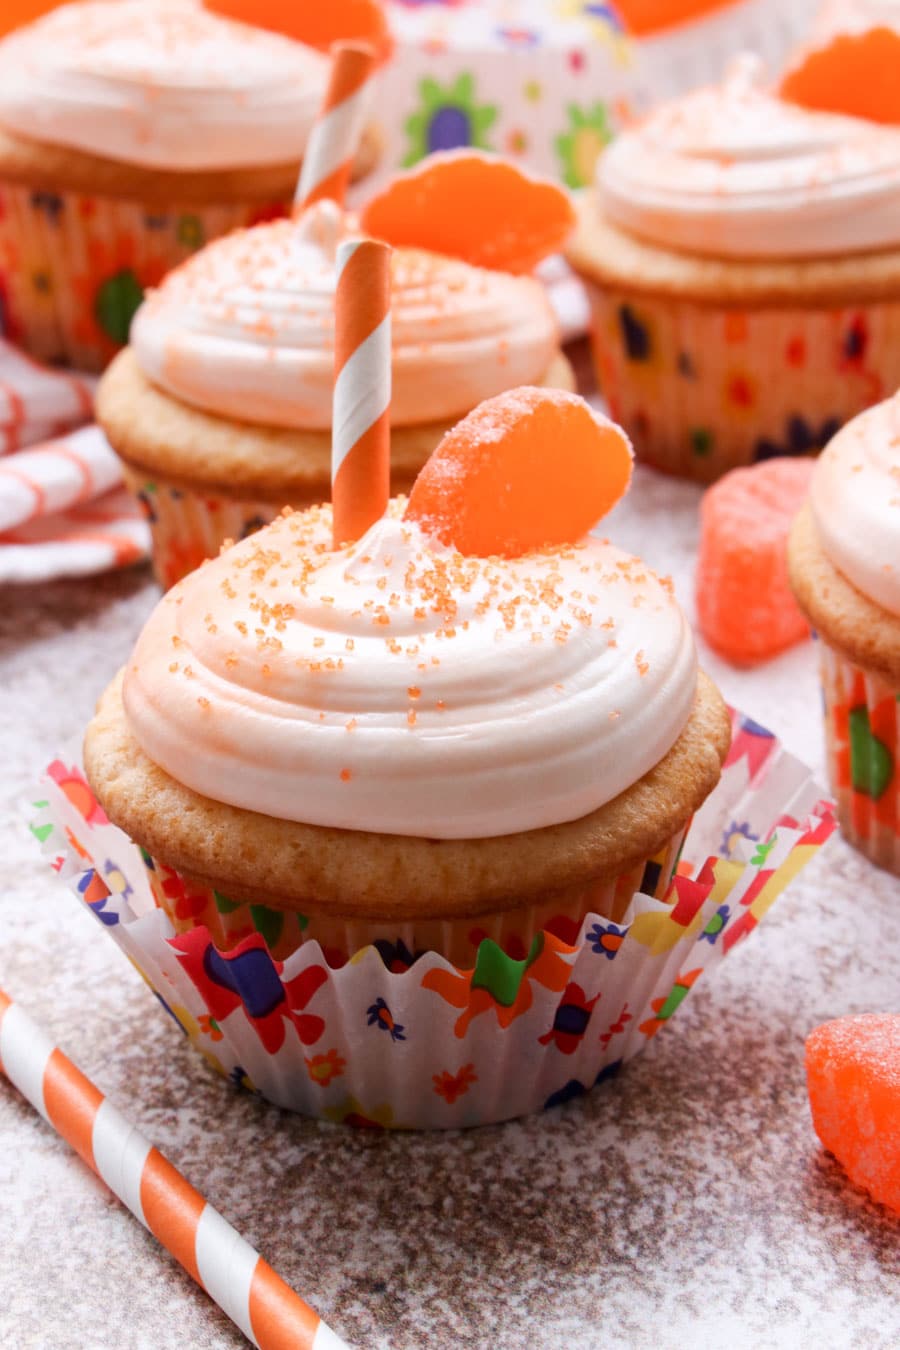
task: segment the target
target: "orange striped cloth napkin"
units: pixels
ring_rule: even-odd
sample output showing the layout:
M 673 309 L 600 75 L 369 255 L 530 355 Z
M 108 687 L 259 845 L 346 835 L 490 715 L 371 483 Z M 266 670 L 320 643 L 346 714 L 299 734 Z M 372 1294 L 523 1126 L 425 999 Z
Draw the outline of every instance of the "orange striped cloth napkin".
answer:
M 42 582 L 66 576 L 86 576 L 139 561 L 149 555 L 149 530 L 132 498 L 122 487 L 121 466 L 99 427 L 92 425 L 32 448 L 0 458 L 0 582 Z
M 0 456 L 49 438 L 61 435 L 93 418 L 93 395 L 96 384 L 94 377 L 76 372 L 56 370 L 42 365 L 4 339 L 0 338 Z

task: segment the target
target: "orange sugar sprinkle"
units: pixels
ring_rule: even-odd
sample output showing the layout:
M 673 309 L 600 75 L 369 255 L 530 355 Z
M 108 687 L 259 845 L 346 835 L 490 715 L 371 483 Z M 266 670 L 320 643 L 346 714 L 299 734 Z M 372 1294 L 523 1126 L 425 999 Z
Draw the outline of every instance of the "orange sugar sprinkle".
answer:
M 374 623 L 382 625 L 390 625 L 391 620 L 389 615 L 382 607 L 381 612 L 375 614 L 373 621 Z
M 643 678 L 649 671 L 649 664 L 645 658 L 643 650 L 639 650 L 635 657 L 635 662 L 639 675 Z
M 351 638 L 347 638 L 345 644 L 345 649 L 348 651 L 353 651 L 355 646 L 354 640 Z
M 178 648 L 183 645 L 182 640 L 178 635 L 173 634 L 171 640 L 173 647 Z
M 431 666 L 440 666 L 440 659 L 436 656 L 431 656 Z
M 227 654 L 225 658 L 225 667 L 230 670 L 237 666 L 238 662 L 237 656 L 233 652 Z
M 248 629 L 246 623 L 241 620 L 237 620 L 234 625 L 237 630 L 241 635 L 246 637 L 248 634 Z
M 608 639 L 608 648 L 612 649 L 616 649 L 618 646 L 617 640 L 613 639 Z
M 446 702 L 442 699 L 438 699 L 436 702 L 435 707 L 438 712 L 443 712 L 446 708 Z
M 177 662 L 172 662 L 168 668 L 170 673 L 177 673 L 179 666 Z
M 418 662 L 417 665 L 417 669 L 421 670 L 425 670 L 429 667 L 426 662 Z
M 271 667 L 268 664 L 264 663 L 261 668 L 261 674 L 265 677 L 270 677 L 272 673 Z
M 313 639 L 313 646 L 317 648 L 321 648 L 325 645 L 325 641 L 324 637 L 318 636 Z
M 558 682 L 554 684 L 554 690 L 558 692 L 564 692 L 565 688 L 564 684 Z
M 196 699 L 198 704 L 202 709 L 207 710 L 211 707 L 210 702 L 208 698 L 204 696 L 200 696 Z
M 534 643 L 539 643 L 543 641 L 543 636 L 540 632 L 532 631 L 530 640 Z
M 340 780 L 345 783 L 351 781 L 352 775 L 351 770 L 345 767 L 340 772 Z
M 356 718 L 350 718 L 345 725 L 345 729 L 348 731 L 353 731 L 356 727 L 358 723 Z
M 408 696 L 412 699 L 418 699 L 421 695 L 421 689 L 417 686 L 414 685 L 407 688 Z
M 407 717 L 408 726 L 413 727 L 416 725 L 417 717 L 416 711 L 412 708 L 408 710 Z

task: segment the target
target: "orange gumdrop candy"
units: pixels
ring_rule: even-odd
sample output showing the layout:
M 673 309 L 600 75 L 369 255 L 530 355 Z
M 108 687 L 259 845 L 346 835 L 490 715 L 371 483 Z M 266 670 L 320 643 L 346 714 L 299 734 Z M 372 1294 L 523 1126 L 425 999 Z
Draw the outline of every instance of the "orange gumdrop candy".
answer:
M 807 496 L 815 461 L 811 459 L 775 458 L 750 467 L 732 470 L 705 492 L 700 508 L 700 536 L 696 580 L 697 613 L 700 630 L 712 648 L 735 664 L 751 664 L 768 659 L 809 635 L 809 630 L 790 589 L 787 568 L 787 538 L 793 520 Z
M 806 1040 L 807 1085 L 814 1128 L 824 1147 L 838 1159 L 853 1182 L 865 1189 L 873 1199 L 900 1212 L 900 1014 L 863 1014 L 835 1019 L 816 1028 Z
M 387 20 L 382 6 L 374 0 L 306 0 L 203 0 L 205 7 L 225 17 L 282 34 L 326 52 L 333 42 L 340 40 L 359 40 L 371 44 L 381 61 L 389 56 L 392 45 Z
M 632 473 L 632 451 L 625 433 L 576 395 L 555 390 L 524 386 L 483 402 L 446 434 L 416 478 L 405 514 L 428 532 L 465 555 L 518 557 L 543 547 L 577 543 L 626 492 Z
M 845 114 L 884 124 L 900 124 L 900 34 L 886 27 L 876 27 L 859 34 L 842 34 L 824 47 L 811 51 L 802 62 L 787 74 L 782 82 L 780 93 L 783 99 L 813 110 Z
M 477 266 L 514 273 L 530 272 L 543 257 L 559 250 L 575 224 L 574 208 L 567 192 L 549 181 L 534 177 L 502 159 L 474 151 L 436 152 L 410 171 L 396 175 L 381 193 L 375 195 L 363 209 L 359 220 L 364 231 L 395 246 L 412 246 L 460 259 Z

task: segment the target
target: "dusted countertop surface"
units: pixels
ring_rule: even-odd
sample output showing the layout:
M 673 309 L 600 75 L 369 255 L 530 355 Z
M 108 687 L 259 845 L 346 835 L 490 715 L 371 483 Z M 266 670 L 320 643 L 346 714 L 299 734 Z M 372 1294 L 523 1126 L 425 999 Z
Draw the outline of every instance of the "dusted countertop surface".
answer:
M 764 921 L 619 1077 L 586 1097 L 537 1117 L 469 1132 L 426 1135 L 357 1133 L 288 1116 L 216 1078 L 161 1012 L 138 976 L 38 856 L 20 809 L 45 765 L 58 754 L 72 757 L 94 699 L 127 653 L 157 594 L 145 571 L 88 581 L 0 592 L 0 839 L 7 872 L 0 898 L 0 983 L 353 1346 L 399 1350 L 593 1350 L 610 1347 L 888 1347 L 900 1343 L 900 1223 L 850 1185 L 818 1144 L 809 1122 L 802 1061 L 804 1035 L 818 1022 L 846 1012 L 900 1009 L 900 881 L 874 869 L 835 837 Z M 238 1347 L 243 1338 L 4 1080 L 0 1081 L 0 1346 L 21 1349 Z M 738 672 L 703 654 L 727 697 L 777 732 L 792 751 L 821 770 L 818 685 L 809 644 L 756 671 Z M 690 606 L 698 489 L 639 471 L 634 489 L 603 530 L 675 578 L 681 600 Z

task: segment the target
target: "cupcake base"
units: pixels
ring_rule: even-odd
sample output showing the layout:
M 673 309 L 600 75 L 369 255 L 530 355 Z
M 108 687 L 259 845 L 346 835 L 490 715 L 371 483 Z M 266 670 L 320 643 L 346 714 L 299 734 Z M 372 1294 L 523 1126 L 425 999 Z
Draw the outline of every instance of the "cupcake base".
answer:
M 733 743 L 721 782 L 695 817 L 676 876 L 665 900 L 637 894 L 617 921 L 590 912 L 575 933 L 537 932 L 524 956 L 506 951 L 490 937 L 482 938 L 472 959 L 457 964 L 430 950 L 412 960 L 369 944 L 336 970 L 317 941 L 307 941 L 282 961 L 272 956 L 258 931 L 225 952 L 202 923 L 179 935 L 153 899 L 144 864 L 134 844 L 108 820 L 81 774 L 58 763 L 51 766 L 33 827 L 59 874 L 69 877 L 79 898 L 146 979 L 162 1004 L 214 1070 L 292 1111 L 367 1128 L 447 1128 L 490 1123 L 567 1102 L 611 1077 L 662 1030 L 694 988 L 760 922 L 783 889 L 827 839 L 833 827 L 832 811 L 805 769 L 756 723 L 733 713 Z
M 709 484 L 732 469 L 777 456 L 814 454 L 821 450 L 844 423 L 900 385 L 900 302 L 835 308 L 715 306 L 588 283 L 592 312 L 592 349 L 598 384 L 613 417 L 627 429 L 639 459 L 664 472 Z
M 627 234 L 604 218 L 592 194 L 580 203 L 578 228 L 566 256 L 588 285 L 593 313 L 592 345 L 598 381 L 615 419 L 627 429 L 639 457 L 663 471 L 709 483 L 731 469 L 775 456 L 817 453 L 844 422 L 900 386 L 900 250 L 837 259 L 752 261 L 693 256 L 666 250 Z
M 838 819 L 844 838 L 874 863 L 900 877 L 900 688 L 848 660 L 842 653 L 820 640 L 819 645 L 827 755 L 830 781 L 836 798 Z

